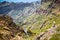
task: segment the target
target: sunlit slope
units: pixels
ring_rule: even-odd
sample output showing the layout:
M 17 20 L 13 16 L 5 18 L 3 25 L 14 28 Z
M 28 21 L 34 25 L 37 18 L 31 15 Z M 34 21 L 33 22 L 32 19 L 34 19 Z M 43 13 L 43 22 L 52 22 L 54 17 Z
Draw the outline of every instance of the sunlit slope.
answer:
M 47 30 L 50 29 L 52 27 L 54 26 L 52 25 L 56 25 L 60 24 L 60 20 L 59 22 L 60 18 L 59 14 L 60 15 L 59 13 L 60 13 L 60 12 L 56 13 L 56 11 L 58 11 L 58 9 L 57 8 L 59 7 L 55 8 L 57 9 L 51 9 L 53 11 L 51 12 L 47 15 L 46 15 L 42 13 L 38 14 L 36 13 L 32 15 L 30 17 L 26 17 L 28 18 L 23 22 L 25 22 L 28 24 L 22 26 L 27 29 L 27 30 L 33 32 L 31 33 L 35 33 L 35 35 L 31 37 L 30 37 L 27 39 L 33 40 L 35 36 L 36 36 L 42 33 L 43 32 L 49 31 Z M 42 5 L 40 8 L 41 9 L 45 10 L 43 9 L 46 8 L 47 8 L 47 10 L 49 10 L 50 12 L 50 8 L 48 9 L 48 5 L 49 6 L 51 2 L 47 2 L 43 4 Z M 55 11 L 53 10 L 57 10 Z M 47 5 L 46 6 L 46 4 L 47 4 Z M 42 6 L 43 6 L 43 7 L 42 8 Z M 49 11 L 47 11 L 47 12 L 48 12 Z

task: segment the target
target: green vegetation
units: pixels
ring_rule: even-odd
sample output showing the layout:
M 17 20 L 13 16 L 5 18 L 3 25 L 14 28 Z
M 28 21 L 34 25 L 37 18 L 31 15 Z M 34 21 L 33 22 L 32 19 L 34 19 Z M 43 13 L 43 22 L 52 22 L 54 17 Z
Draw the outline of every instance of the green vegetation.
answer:
M 52 40 L 60 40 L 60 26 L 58 26 L 56 30 L 57 32 L 51 36 L 53 37 L 49 39 Z
M 50 40 L 60 40 L 60 33 L 55 33 Z
M 57 10 L 57 9 L 52 10 L 52 12 L 50 12 L 50 14 L 49 14 L 47 16 L 45 14 L 42 13 L 41 14 L 34 14 L 26 19 L 26 21 L 28 24 L 26 24 L 27 27 L 26 28 L 27 28 L 27 30 L 30 30 L 32 33 L 36 33 L 35 36 L 27 38 L 33 40 L 35 36 L 39 35 L 40 33 L 48 31 L 48 29 L 50 29 L 51 27 L 53 27 L 54 24 L 57 25 L 60 24 L 60 14 L 55 14 L 55 11 L 54 10 Z M 57 39 L 58 38 L 58 40 L 59 40 L 59 36 L 60 34 L 58 34 L 57 33 L 53 35 L 53 37 L 50 40 L 53 40 L 54 39 L 54 40 Z M 47 8 L 48 6 L 51 2 L 47 2 L 47 5 L 45 5 L 45 6 L 42 4 L 42 6 L 44 6 L 43 8 Z M 42 28 L 41 28 L 41 25 L 43 25 Z M 58 36 L 56 39 L 56 36 Z M 34 21 L 36 21 L 34 22 Z M 56 22 L 54 23 L 54 22 Z M 46 3 L 45 3 L 46 4 Z M 48 10 L 49 10 L 49 9 Z M 54 13 L 54 14 L 53 13 Z M 46 21 L 46 22 L 45 21 Z M 44 23 L 45 22 L 45 23 Z M 41 29 L 40 28 L 41 28 Z M 60 29 L 59 29 L 60 30 Z

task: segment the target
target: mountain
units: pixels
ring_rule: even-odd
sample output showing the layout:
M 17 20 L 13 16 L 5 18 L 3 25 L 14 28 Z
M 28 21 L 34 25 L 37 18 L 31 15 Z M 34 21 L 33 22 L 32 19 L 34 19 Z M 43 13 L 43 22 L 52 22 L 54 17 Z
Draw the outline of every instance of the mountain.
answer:
M 36 12 L 35 11 L 38 7 L 40 4 L 40 2 L 39 1 L 28 3 L 24 3 L 22 2 L 18 3 L 10 2 L 12 3 L 8 2 L 5 1 L 1 3 L 0 6 L 0 14 L 6 14 L 10 16 L 14 19 L 14 22 L 17 22 L 15 23 L 23 21 L 24 19 L 34 13 L 32 12 Z
M 17 9 L 19 10 L 19 9 L 23 9 L 25 7 L 32 5 L 32 4 L 29 3 L 27 4 L 27 3 L 13 3 L 13 2 L 12 3 L 6 2 L 4 3 L 3 1 L 0 6 L 1 9 L 0 9 L 0 13 L 5 13 L 6 12 L 6 13 L 9 13 L 11 10 L 17 10 Z M 7 9 L 5 10 L 5 9 Z M 3 10 L 3 11 L 2 10 Z M 1 12 L 2 11 L 2 12 Z
M 27 2 L 28 3 L 21 2 L 19 3 L 9 2 L 4 1 L 0 3 L 0 14 L 4 14 L 2 13 L 6 14 L 4 13 L 8 14 L 11 10 L 21 10 L 21 11 L 26 7 L 34 7 L 38 5 L 40 3 L 38 1 L 29 3 Z M 3 10 L 3 11 L 2 12 L 2 10 Z
M 15 8 L 8 13 L 6 14 L 2 13 L 5 15 L 1 15 L 0 13 L 0 26 L 1 24 L 0 28 L 1 26 L 0 31 L 0 39 L 3 40 L 60 40 L 59 36 L 60 38 L 60 1 L 58 0 L 41 0 L 41 4 L 38 2 L 31 2 L 31 4 L 35 4 L 33 6 L 29 5 L 31 6 L 25 7 L 24 6 L 23 10 L 17 9 L 17 5 L 16 8 L 15 10 Z M 4 4 L 7 2 L 4 2 L 2 3 Z M 24 4 L 26 3 L 22 3 L 20 4 Z M 2 5 L 2 4 L 0 5 L 4 6 L 6 5 Z M 18 5 L 15 3 L 14 3 L 14 4 Z M 8 3 L 9 3 L 8 1 L 7 4 Z

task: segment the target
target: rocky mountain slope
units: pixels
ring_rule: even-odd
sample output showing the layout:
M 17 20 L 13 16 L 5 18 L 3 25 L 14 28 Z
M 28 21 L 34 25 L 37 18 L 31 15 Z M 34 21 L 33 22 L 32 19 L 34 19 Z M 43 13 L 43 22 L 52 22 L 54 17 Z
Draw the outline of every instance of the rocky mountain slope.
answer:
M 10 2 L 12 3 L 8 2 L 4 1 L 5 2 L 0 3 L 0 14 L 6 14 L 10 16 L 14 19 L 14 22 L 18 23 L 24 20 L 25 19 L 27 19 L 25 18 L 33 14 L 33 12 L 37 9 L 40 4 L 40 2 L 39 1 L 28 3 L 21 2 L 19 3 Z
M 13 19 L 6 15 L 0 15 L 0 40 L 9 40 L 14 37 L 15 37 L 15 36 L 20 30 L 20 29 L 13 21 Z
M 21 10 L 21 11 L 26 7 L 33 7 L 35 3 L 35 6 L 40 3 L 38 1 L 36 2 L 28 3 L 20 2 L 20 3 L 8 2 L 4 1 L 0 3 L 0 9 L 0 14 L 5 14 L 6 12 L 6 14 L 10 12 L 12 10 Z M 3 9 L 3 12 L 1 12 L 2 11 Z
M 41 5 L 39 7 L 36 8 L 36 10 L 33 9 L 32 10 L 34 10 L 33 14 L 32 12 L 30 16 L 28 16 L 25 19 L 23 19 L 23 21 L 21 21 L 21 19 L 19 19 L 19 17 L 21 18 L 21 17 L 24 17 L 24 16 L 22 16 L 20 17 L 21 14 L 19 15 L 19 17 L 17 16 L 16 15 L 18 15 L 19 13 L 18 14 L 16 12 L 19 12 L 17 11 L 15 12 L 13 9 L 14 13 L 15 13 L 15 16 L 13 15 L 14 17 L 11 18 L 8 18 L 8 16 L 0 16 L 2 18 L 0 18 L 2 20 L 0 20 L 0 25 L 4 27 L 1 27 L 1 32 L 0 33 L 1 33 L 0 38 L 2 40 L 3 39 L 3 40 L 60 40 L 59 36 L 60 37 L 60 5 L 59 4 L 60 4 L 60 1 L 59 0 L 41 0 Z M 26 11 L 28 11 L 28 9 L 31 9 L 31 7 L 26 7 L 26 8 L 24 8 L 24 10 L 27 9 Z M 14 18 L 15 16 L 18 17 L 18 19 L 14 21 Z M 5 30 L 9 30 L 5 32 Z M 15 21 L 20 20 L 17 22 Z M 8 14 L 11 15 L 11 13 Z M 2 30 L 4 30 L 2 33 Z M 27 14 L 24 15 L 26 16 Z M 6 20 L 3 19 L 5 18 Z M 9 34 L 11 33 L 12 35 Z M 6 22 L 8 23 L 6 24 Z M 16 22 L 15 24 L 14 22 Z M 9 25 L 8 27 L 7 25 Z M 6 27 L 8 28 L 6 29 Z M 5 34 L 3 32 L 5 32 Z M 3 36 L 1 36 L 2 34 Z M 6 35 L 8 35 L 8 37 Z M 7 21 L 7 20 L 9 20 Z M 5 23 L 5 25 L 4 24 Z M 7 33 L 8 32 L 8 34 Z M 15 34 L 15 33 L 17 33 Z M 12 11 L 11 11 L 12 12 Z M 24 11 L 25 12 L 25 11 Z M 31 12 L 31 11 L 30 11 Z M 12 18 L 13 18 L 13 19 Z M 12 20 L 11 20 L 12 19 Z M 20 21 L 21 21 L 21 22 Z M 17 24 L 18 23 L 18 24 Z M 3 25 L 4 25 L 4 26 Z M 5 37 L 5 38 L 4 38 Z

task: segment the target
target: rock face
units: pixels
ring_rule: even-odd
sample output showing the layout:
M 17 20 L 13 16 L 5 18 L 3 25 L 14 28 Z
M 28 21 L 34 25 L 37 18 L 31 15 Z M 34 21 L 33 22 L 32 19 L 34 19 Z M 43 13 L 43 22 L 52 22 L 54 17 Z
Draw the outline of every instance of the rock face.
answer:
M 53 1 L 59 3 L 60 3 L 60 0 L 41 0 L 41 2 L 46 2 Z
M 57 2 L 55 3 L 60 3 L 60 0 L 54 0 Z
M 20 30 L 18 26 L 13 22 L 13 19 L 6 15 L 1 15 L 0 18 L 0 40 L 9 40 L 14 37 L 15 37 L 15 36 Z
M 50 1 L 52 0 L 41 0 L 41 3 Z

